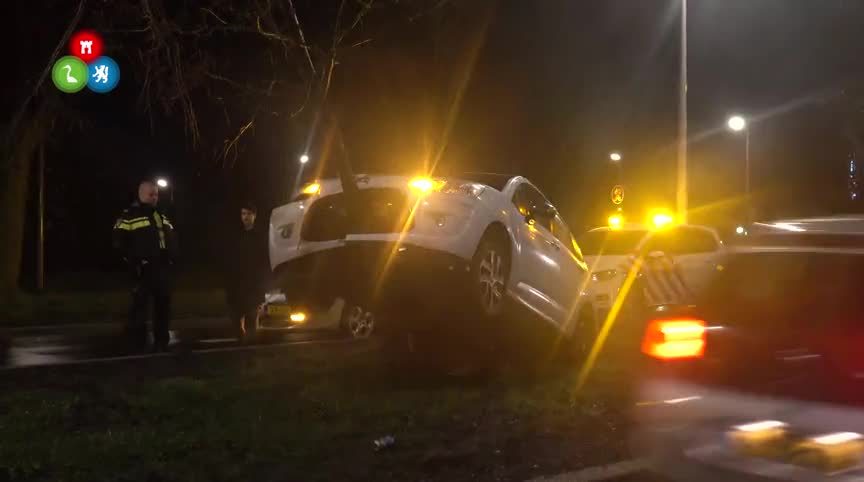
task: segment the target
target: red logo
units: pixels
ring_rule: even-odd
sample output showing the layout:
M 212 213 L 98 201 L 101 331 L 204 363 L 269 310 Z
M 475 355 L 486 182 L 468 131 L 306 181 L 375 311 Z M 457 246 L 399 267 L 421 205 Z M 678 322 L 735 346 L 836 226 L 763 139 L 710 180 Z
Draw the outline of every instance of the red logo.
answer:
M 95 31 L 89 30 L 82 30 L 75 33 L 71 38 L 69 45 L 70 53 L 87 63 L 91 62 L 102 55 L 103 47 L 103 43 L 102 39 Z

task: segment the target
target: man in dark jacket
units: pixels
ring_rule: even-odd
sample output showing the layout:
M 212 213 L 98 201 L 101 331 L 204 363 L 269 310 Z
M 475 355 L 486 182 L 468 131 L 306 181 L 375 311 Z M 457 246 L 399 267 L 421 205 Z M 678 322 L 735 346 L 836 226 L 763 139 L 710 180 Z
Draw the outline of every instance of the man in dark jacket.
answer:
M 127 331 L 134 348 L 144 348 L 147 336 L 145 320 L 150 300 L 153 299 L 153 325 L 154 351 L 165 351 L 168 345 L 171 308 L 172 274 L 179 252 L 175 230 L 169 218 L 157 207 L 159 190 L 154 181 L 146 180 L 139 183 L 137 200 L 121 214 L 115 223 L 113 230 L 113 244 L 122 256 L 132 276 L 133 281 L 132 296 Z
M 226 277 L 226 295 L 232 327 L 238 339 L 243 340 L 252 337 L 257 329 L 258 308 L 263 301 L 270 273 L 266 234 L 256 227 L 257 209 L 253 203 L 247 202 L 240 207 L 240 227 L 232 239 L 230 249 L 225 258 L 227 262 Z

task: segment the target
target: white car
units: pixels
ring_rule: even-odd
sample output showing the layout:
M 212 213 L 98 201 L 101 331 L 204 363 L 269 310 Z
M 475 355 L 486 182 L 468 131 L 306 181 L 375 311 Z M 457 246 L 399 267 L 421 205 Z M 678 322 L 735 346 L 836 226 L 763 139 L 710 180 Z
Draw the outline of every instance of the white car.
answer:
M 864 270 L 864 216 L 841 216 L 829 218 L 789 220 L 758 224 L 748 231 L 747 245 L 731 249 L 725 266 L 693 307 L 668 307 L 647 320 L 641 351 L 643 355 L 635 377 L 637 398 L 634 410 L 634 449 L 654 464 L 653 469 L 674 480 L 689 481 L 773 480 L 811 482 L 864 480 L 864 322 L 864 299 L 861 295 L 861 281 Z
M 459 178 L 414 178 L 382 175 L 356 176 L 356 192 L 344 192 L 340 179 L 325 179 L 303 187 L 293 201 L 271 212 L 269 241 L 270 263 L 284 291 L 302 299 L 344 297 L 379 314 L 398 308 L 400 329 L 436 331 L 479 329 L 481 333 L 502 330 L 502 326 L 489 325 L 488 321 L 498 321 L 515 306 L 525 308 L 558 333 L 573 334 L 573 321 L 580 312 L 581 290 L 587 277 L 587 267 L 568 227 L 545 196 L 524 177 L 489 174 L 469 174 Z M 423 322 L 427 314 L 443 312 L 470 315 L 465 319 L 449 316 Z M 459 326 L 445 326 L 449 319 Z
M 668 277 L 664 283 L 658 283 L 657 289 L 648 289 L 648 304 L 660 304 L 681 295 L 682 290 L 691 293 L 700 293 L 721 264 L 724 251 L 723 243 L 714 229 L 697 225 L 678 225 L 655 230 L 642 225 L 626 225 L 618 229 L 603 227 L 591 230 L 581 236 L 577 242 L 591 271 L 592 282 L 586 291 L 593 308 L 596 321 L 605 319 L 622 286 L 631 262 L 631 256 L 640 253 L 647 257 L 655 253 L 661 253 L 674 264 L 674 271 L 681 277 Z

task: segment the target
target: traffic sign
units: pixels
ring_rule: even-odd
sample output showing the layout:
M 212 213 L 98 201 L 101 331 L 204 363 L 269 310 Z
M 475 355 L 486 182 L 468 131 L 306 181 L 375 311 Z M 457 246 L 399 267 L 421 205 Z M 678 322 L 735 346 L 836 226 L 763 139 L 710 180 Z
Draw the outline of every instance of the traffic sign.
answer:
M 623 202 L 624 196 L 624 189 L 622 185 L 615 185 L 612 189 L 610 197 L 614 205 L 619 205 Z

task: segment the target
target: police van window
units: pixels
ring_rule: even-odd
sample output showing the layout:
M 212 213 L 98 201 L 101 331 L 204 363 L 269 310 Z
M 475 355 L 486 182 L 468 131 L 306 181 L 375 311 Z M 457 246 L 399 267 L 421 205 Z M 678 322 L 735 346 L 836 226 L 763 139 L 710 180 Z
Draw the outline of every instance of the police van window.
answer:
M 643 246 L 641 251 L 645 254 L 656 251 L 672 254 L 692 254 L 712 252 L 718 249 L 717 243 L 713 235 L 709 232 L 703 230 L 684 227 L 678 227 L 664 230 L 653 233 Z
M 641 247 L 642 254 L 646 254 L 657 251 L 667 253 L 673 253 L 676 251 L 675 240 L 675 235 L 678 230 L 669 229 L 667 230 L 659 231 L 652 234 Z
M 675 241 L 677 254 L 691 254 L 712 252 L 718 249 L 717 243 L 713 235 L 709 232 L 700 229 L 684 228 L 678 228 L 679 232 Z
M 552 216 L 547 213 L 546 207 L 548 202 L 543 195 L 529 184 L 523 183 L 516 188 L 512 201 L 522 215 L 532 214 L 535 220 L 535 225 L 544 227 L 548 230 L 552 230 Z

